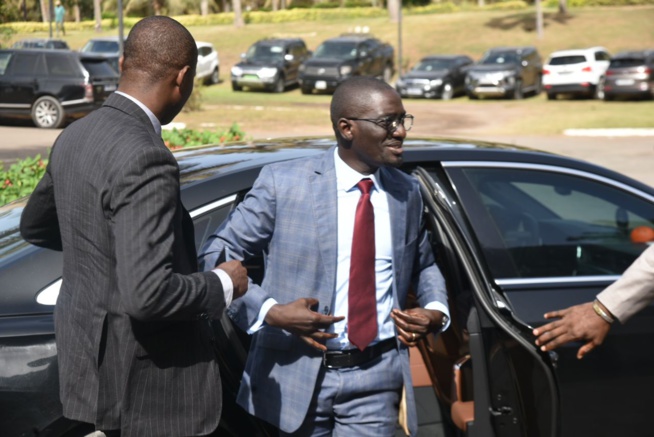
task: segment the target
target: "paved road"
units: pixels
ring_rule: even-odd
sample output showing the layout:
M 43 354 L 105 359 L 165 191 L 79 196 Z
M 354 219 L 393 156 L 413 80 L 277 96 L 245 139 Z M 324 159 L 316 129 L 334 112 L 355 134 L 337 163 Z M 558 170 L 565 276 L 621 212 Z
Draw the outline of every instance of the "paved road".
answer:
M 648 184 L 654 186 L 654 173 L 651 169 L 654 165 L 654 137 L 605 137 L 531 136 L 486 136 L 476 132 L 468 134 L 458 130 L 444 133 L 450 136 L 500 142 L 529 147 L 586 160 L 623 173 Z M 46 157 L 49 149 L 61 131 L 14 126 L 0 125 L 0 161 L 7 163 L 19 158 L 41 154 Z M 423 136 L 443 135 L 443 131 L 437 132 L 416 126 L 410 135 Z M 288 136 L 288 132 L 257 132 L 249 133 L 256 138 Z M 330 135 L 328 126 L 323 132 L 312 129 L 311 134 L 321 134 Z M 310 133 L 296 132 L 297 136 Z

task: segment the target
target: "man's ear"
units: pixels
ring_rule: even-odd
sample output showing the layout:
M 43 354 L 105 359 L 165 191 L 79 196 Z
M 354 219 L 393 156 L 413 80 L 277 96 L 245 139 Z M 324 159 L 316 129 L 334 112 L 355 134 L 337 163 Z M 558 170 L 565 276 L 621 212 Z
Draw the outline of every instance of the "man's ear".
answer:
M 194 79 L 190 77 L 187 79 L 186 78 L 187 75 L 191 75 L 192 73 L 190 66 L 186 65 L 178 72 L 175 82 L 177 86 L 181 88 L 184 82 L 184 80 L 192 80 Z
M 337 128 L 341 135 L 345 140 L 350 141 L 353 139 L 352 125 L 351 121 L 345 118 L 340 118 L 337 122 Z
M 119 69 L 119 73 L 122 73 L 123 70 L 124 56 L 121 55 L 119 58 L 118 63 Z

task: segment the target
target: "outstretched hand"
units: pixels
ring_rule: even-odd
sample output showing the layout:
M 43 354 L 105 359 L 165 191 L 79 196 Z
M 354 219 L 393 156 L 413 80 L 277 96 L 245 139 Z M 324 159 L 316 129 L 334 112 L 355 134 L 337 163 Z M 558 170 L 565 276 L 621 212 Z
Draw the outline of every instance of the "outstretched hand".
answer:
M 403 311 L 396 309 L 392 309 L 391 316 L 394 321 L 397 328 L 399 341 L 408 346 L 415 346 L 416 342 L 430 333 L 437 331 L 441 328 L 444 315 L 441 311 L 431 310 L 421 308 L 413 308 Z
M 327 339 L 335 338 L 338 334 L 333 334 L 322 332 L 329 326 L 344 319 L 342 316 L 334 316 L 322 314 L 310 309 L 318 304 L 318 300 L 311 298 L 302 298 L 287 304 L 277 304 L 271 307 L 266 316 L 265 321 L 268 325 L 280 328 L 299 336 L 307 344 L 321 351 L 325 351 L 327 349 L 324 343 Z
M 543 351 L 549 351 L 568 343 L 575 341 L 586 341 L 577 352 L 577 358 L 580 359 L 603 342 L 610 329 L 611 325 L 595 313 L 592 302 L 590 302 L 547 313 L 543 316 L 547 319 L 559 319 L 533 330 L 533 334 L 537 337 L 535 343 Z

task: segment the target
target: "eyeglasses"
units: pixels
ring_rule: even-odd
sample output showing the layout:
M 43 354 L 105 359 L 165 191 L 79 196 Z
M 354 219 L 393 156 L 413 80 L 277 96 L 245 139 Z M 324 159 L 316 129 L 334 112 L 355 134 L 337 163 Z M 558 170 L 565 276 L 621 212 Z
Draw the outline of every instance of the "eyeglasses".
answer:
M 404 127 L 405 131 L 410 131 L 413 125 L 414 115 L 406 114 L 398 118 L 393 118 L 389 117 L 376 119 L 358 118 L 346 118 L 349 120 L 365 121 L 373 123 L 383 128 L 387 131 L 388 135 L 392 135 L 398 128 L 401 124 Z

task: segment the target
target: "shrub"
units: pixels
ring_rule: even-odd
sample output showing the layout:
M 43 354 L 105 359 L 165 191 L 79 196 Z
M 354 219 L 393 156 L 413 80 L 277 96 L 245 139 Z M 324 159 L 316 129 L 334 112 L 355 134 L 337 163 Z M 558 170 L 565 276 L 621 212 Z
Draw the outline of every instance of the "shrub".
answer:
M 46 162 L 42 160 L 40 155 L 33 157 L 29 157 L 18 161 L 11 165 L 8 170 L 4 170 L 4 165 L 0 161 L 0 206 L 7 203 L 30 194 L 45 173 Z
M 163 130 L 162 135 L 165 144 L 169 149 L 174 150 L 187 147 L 212 144 L 223 144 L 232 141 L 238 141 L 243 139 L 245 135 L 235 122 L 230 128 L 224 131 L 198 131 L 186 128 L 182 129 L 173 128 L 172 130 Z

